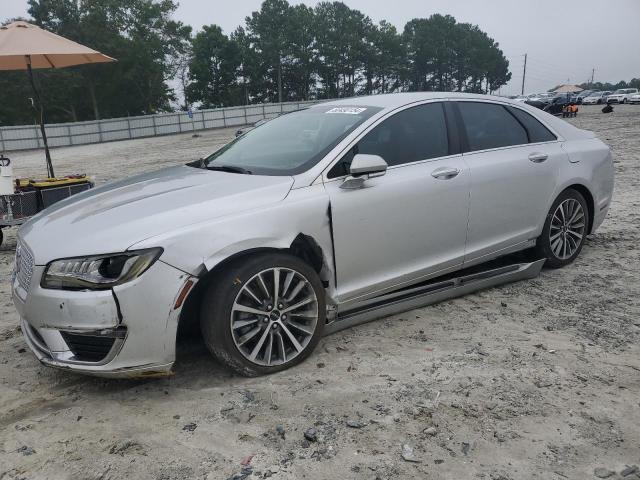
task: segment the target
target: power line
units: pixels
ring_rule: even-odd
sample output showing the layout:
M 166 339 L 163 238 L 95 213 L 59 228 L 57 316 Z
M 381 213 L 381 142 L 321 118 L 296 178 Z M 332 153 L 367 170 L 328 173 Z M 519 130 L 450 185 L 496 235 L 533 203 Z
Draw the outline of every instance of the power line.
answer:
M 549 62 L 545 60 L 540 60 L 534 57 L 535 58 L 530 59 L 530 62 L 536 63 L 542 65 L 540 66 L 544 66 L 556 69 L 561 68 L 566 68 L 566 64 L 565 66 L 557 64 L 552 63 L 554 62 Z
M 562 71 L 566 68 L 560 68 L 542 67 L 533 63 L 532 65 L 531 60 L 529 60 L 528 65 L 529 69 L 539 71 L 537 72 L 544 73 L 553 73 L 555 74 L 560 71 Z
M 526 76 L 527 54 L 527 53 L 525 53 L 524 56 L 524 64 L 523 71 L 522 86 L 521 95 L 524 95 L 525 82 Z

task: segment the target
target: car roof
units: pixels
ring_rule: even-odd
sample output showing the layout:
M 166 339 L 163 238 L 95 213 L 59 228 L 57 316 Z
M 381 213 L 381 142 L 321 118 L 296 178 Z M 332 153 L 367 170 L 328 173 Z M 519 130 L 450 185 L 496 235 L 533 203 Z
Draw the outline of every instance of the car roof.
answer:
M 325 108 L 329 106 L 350 106 L 377 107 L 382 109 L 381 113 L 418 102 L 432 100 L 443 100 L 447 99 L 454 100 L 460 99 L 469 100 L 487 100 L 512 105 L 520 109 L 526 110 L 536 118 L 542 119 L 566 139 L 585 138 L 585 132 L 570 124 L 556 117 L 533 106 L 507 98 L 489 95 L 452 92 L 404 92 L 398 93 L 354 97 L 324 102 L 313 106 L 310 108 Z M 566 98 L 566 94 L 559 94 L 556 96 Z
M 489 100 L 513 103 L 508 98 L 489 95 L 452 92 L 403 92 L 401 93 L 395 93 L 353 97 L 337 100 L 333 100 L 320 104 L 324 107 L 329 106 L 362 106 L 377 107 L 387 109 L 391 109 L 401 107 L 412 103 L 429 100 L 444 99 L 466 99 Z

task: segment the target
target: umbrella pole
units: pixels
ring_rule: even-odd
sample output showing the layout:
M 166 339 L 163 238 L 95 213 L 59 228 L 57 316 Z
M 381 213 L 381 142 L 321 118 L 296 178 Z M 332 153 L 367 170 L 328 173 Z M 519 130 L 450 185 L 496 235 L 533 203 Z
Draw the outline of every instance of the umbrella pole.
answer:
M 40 128 L 45 150 L 47 173 L 49 178 L 54 178 L 54 172 L 47 139 L 44 123 L 44 107 L 40 98 L 40 96 L 35 84 L 33 74 L 31 63 L 31 58 L 28 54 L 26 57 L 27 69 L 29 78 L 40 112 Z

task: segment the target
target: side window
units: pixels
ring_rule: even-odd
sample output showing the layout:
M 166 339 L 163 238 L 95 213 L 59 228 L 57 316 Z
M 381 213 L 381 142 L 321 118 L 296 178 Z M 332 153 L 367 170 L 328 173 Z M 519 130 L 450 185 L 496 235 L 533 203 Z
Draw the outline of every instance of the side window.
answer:
M 471 102 L 458 102 L 458 104 L 467 135 L 470 151 L 482 150 L 529 143 L 526 129 L 502 106 L 489 103 Z
M 518 108 L 508 107 L 509 112 L 513 114 L 527 130 L 529 135 L 529 142 L 532 143 L 552 141 L 556 140 L 558 138 L 551 132 L 539 121 L 529 114 Z
M 381 156 L 390 166 L 399 165 L 449 155 L 449 149 L 446 122 L 442 103 L 431 103 L 406 109 L 394 115 L 377 126 L 361 139 L 328 173 L 328 178 L 334 178 L 349 174 L 349 167 L 355 154 L 373 154 Z

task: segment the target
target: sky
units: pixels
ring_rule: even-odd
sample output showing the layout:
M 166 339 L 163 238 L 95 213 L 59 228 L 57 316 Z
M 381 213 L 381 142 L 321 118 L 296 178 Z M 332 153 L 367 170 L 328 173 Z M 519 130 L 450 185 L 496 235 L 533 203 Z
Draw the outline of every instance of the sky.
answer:
M 545 91 L 560 83 L 581 83 L 590 80 L 594 69 L 594 81 L 613 82 L 640 77 L 640 0 L 372 0 L 343 0 L 346 5 L 361 11 L 377 22 L 384 19 L 391 21 L 401 32 L 406 22 L 414 18 L 424 18 L 436 13 L 453 15 L 459 22 L 476 24 L 497 42 L 509 61 L 513 79 L 499 92 L 505 95 L 520 94 L 522 85 L 524 54 L 528 53 L 525 93 Z M 197 30 L 205 24 L 218 24 L 228 34 L 244 22 L 244 18 L 260 7 L 262 0 L 181 0 L 175 17 Z M 18 16 L 26 16 L 27 0 L 0 0 L 0 20 Z M 304 3 L 313 7 L 318 1 L 289 0 L 291 4 Z

